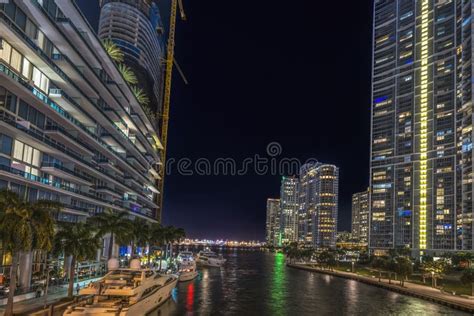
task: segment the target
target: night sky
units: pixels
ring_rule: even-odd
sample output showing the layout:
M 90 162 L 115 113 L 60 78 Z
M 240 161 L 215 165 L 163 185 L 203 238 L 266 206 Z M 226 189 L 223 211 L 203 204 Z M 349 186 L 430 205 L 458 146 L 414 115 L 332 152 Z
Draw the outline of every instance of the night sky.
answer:
M 258 154 L 266 158 L 266 146 L 272 142 L 280 143 L 284 151 L 277 158 L 296 158 L 302 161 L 313 158 L 340 166 L 340 183 L 339 230 L 350 230 L 351 194 L 363 190 L 368 186 L 369 173 L 371 27 L 372 1 L 309 1 L 295 0 L 282 5 L 275 1 L 261 0 L 257 1 L 183 0 L 188 21 L 178 23 L 176 47 L 176 58 L 190 83 L 187 87 L 175 72 L 174 77 L 168 148 L 168 157 L 176 159 L 189 158 L 194 164 L 198 158 L 208 158 L 211 162 L 220 157 L 236 159 L 238 168 L 244 159 Z M 264 239 L 266 201 L 267 197 L 278 197 L 281 175 L 258 176 L 253 171 L 240 176 L 180 176 L 174 167 L 166 178 L 163 223 L 183 227 L 192 238 Z M 91 24 L 96 27 L 99 15 L 96 0 L 77 0 Z M 161 0 L 163 20 L 169 19 L 169 0 Z

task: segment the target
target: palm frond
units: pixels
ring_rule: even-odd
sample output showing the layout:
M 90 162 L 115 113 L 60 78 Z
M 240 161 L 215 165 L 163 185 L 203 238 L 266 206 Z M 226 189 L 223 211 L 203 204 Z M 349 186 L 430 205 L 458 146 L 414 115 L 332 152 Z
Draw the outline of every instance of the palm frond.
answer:
M 110 39 L 107 39 L 102 42 L 105 49 L 111 59 L 118 63 L 119 63 L 123 62 L 124 56 L 124 55 L 120 48 Z
M 148 106 L 148 105 L 150 101 L 144 90 L 135 86 L 132 86 L 132 91 L 134 94 L 138 102 L 143 106 Z
M 137 84 L 138 82 L 137 78 L 135 74 L 131 69 L 131 68 L 127 66 L 124 64 L 120 64 L 119 63 L 118 68 L 122 76 L 127 83 L 131 85 Z

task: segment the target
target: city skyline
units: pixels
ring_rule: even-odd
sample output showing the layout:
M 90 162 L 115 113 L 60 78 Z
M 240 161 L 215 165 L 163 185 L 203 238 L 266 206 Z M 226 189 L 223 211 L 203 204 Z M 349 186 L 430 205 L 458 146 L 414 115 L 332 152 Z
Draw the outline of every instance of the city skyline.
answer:
M 265 155 L 267 145 L 274 141 L 280 143 L 283 149 L 281 157 L 296 158 L 303 162 L 313 157 L 323 161 L 329 161 L 340 167 L 340 228 L 350 230 L 351 194 L 363 190 L 368 184 L 370 129 L 370 93 L 371 1 L 348 3 L 347 10 L 340 12 L 341 18 L 354 27 L 336 23 L 330 32 L 326 32 L 325 18 L 314 19 L 310 12 L 336 12 L 340 10 L 335 2 L 311 3 L 305 2 L 292 6 L 269 5 L 263 2 L 255 2 L 250 11 L 237 2 L 222 3 L 218 1 L 198 2 L 184 0 L 188 18 L 186 22 L 178 21 L 179 30 L 176 41 L 176 58 L 190 84 L 185 86 L 178 73 L 174 74 L 173 88 L 180 93 L 173 96 L 170 120 L 169 156 L 178 159 L 186 157 L 194 161 L 201 157 L 214 160 L 220 157 L 231 157 L 240 162 L 256 154 Z M 265 202 L 267 197 L 278 196 L 280 175 L 262 176 L 250 173 L 245 176 L 184 176 L 173 174 L 166 178 L 164 214 L 164 223 L 179 223 L 193 236 L 201 238 L 264 239 L 265 229 Z M 89 20 L 98 19 L 98 4 L 95 9 L 92 1 L 78 1 Z M 282 16 L 287 24 L 299 28 L 297 33 L 282 25 Z M 201 218 L 191 218 L 197 212 L 207 215 Z M 338 91 L 340 85 L 345 85 L 346 92 L 342 94 Z M 340 123 L 334 125 L 331 118 L 337 117 Z M 207 192 L 213 192 L 213 200 L 207 198 Z M 300 58 L 290 57 L 297 50 Z M 163 21 L 167 23 L 168 15 L 163 13 Z M 245 39 L 242 45 L 234 39 Z M 307 41 L 316 37 L 319 41 Z M 212 236 L 205 236 L 212 231 Z

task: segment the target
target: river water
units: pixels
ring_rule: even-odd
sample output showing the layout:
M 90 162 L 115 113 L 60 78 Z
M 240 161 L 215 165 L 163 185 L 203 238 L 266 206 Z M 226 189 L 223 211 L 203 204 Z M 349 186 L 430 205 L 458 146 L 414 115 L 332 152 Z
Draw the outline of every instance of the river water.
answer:
M 350 280 L 286 267 L 284 255 L 257 251 L 232 251 L 223 253 L 228 260 L 224 268 L 200 268 L 199 277 L 193 281 L 178 284 L 171 299 L 151 314 L 152 316 L 181 315 L 290 315 L 294 316 L 307 315 L 468 315 L 461 312 L 433 303 L 392 292 Z

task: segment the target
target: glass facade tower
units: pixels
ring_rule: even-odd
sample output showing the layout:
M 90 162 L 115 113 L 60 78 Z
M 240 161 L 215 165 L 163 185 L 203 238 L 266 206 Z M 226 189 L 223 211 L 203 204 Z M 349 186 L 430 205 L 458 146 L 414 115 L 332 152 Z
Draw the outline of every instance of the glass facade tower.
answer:
M 374 6 L 372 102 L 371 113 L 370 228 L 370 246 L 374 251 L 383 252 L 391 248 L 406 247 L 413 249 L 414 254 L 437 254 L 449 251 L 473 249 L 472 228 L 472 99 L 472 1 L 442 0 L 375 0 Z

